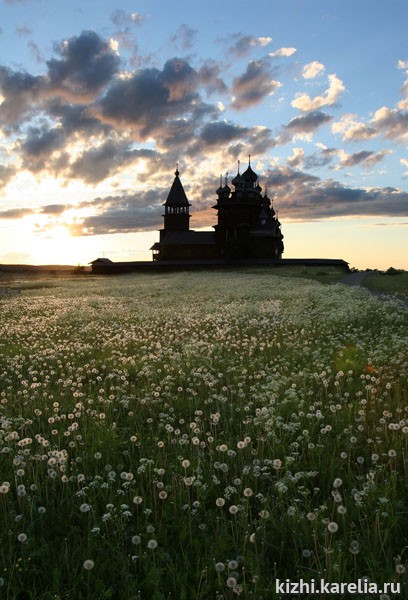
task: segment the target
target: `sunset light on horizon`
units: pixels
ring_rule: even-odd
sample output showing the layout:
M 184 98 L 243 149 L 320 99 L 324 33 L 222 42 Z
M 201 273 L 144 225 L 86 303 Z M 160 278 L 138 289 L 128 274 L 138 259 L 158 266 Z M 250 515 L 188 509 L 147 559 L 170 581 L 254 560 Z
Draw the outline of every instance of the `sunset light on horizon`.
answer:
M 0 0 L 0 264 L 88 264 L 99 256 L 116 261 L 152 260 L 151 249 L 163 224 L 163 207 L 177 167 L 191 207 L 191 228 L 211 230 L 216 221 L 215 200 L 220 178 L 231 180 L 249 161 L 279 214 L 285 245 L 284 258 L 340 258 L 357 268 L 408 268 L 408 46 L 406 42 L 407 3 L 400 1 L 385 3 L 316 0 L 312 3 L 257 0 L 198 4 L 181 0 L 163 4 L 160 0 L 60 2 L 25 0 Z

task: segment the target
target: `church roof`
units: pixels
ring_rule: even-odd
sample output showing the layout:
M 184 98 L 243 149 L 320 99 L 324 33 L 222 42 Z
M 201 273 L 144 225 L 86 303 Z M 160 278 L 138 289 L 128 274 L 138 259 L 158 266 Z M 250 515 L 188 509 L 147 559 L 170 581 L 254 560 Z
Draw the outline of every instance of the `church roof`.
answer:
M 246 182 L 250 182 L 254 183 L 258 180 L 258 176 L 252 169 L 250 164 L 249 163 L 248 167 L 241 177 Z
M 182 184 L 179 177 L 179 173 L 178 168 L 175 173 L 175 178 L 172 185 L 165 203 L 165 206 L 191 206 L 188 200 Z
M 199 231 L 190 230 L 186 231 L 168 231 L 161 241 L 153 245 L 151 249 L 157 249 L 162 246 L 173 245 L 195 245 L 206 246 L 215 244 L 215 233 L 211 231 Z

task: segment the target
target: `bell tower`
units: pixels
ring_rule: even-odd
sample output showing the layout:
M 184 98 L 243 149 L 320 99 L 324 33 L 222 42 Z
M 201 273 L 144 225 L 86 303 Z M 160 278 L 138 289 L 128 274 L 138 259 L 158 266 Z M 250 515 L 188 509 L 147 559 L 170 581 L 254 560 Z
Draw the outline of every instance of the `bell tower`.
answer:
M 182 184 L 179 177 L 178 165 L 177 167 L 174 180 L 165 203 L 164 204 L 165 209 L 163 234 L 169 231 L 189 231 L 189 218 L 190 220 L 189 208 L 191 205 L 188 200 Z

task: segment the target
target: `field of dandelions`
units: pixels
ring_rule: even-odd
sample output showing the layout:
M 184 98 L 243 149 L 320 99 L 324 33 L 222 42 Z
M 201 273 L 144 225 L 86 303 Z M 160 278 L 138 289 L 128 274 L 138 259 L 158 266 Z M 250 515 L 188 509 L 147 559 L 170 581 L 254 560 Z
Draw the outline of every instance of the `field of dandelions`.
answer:
M 0 598 L 7 600 L 150 600 L 271 599 L 281 597 L 275 593 L 275 578 L 353 582 L 365 577 L 375 582 L 406 582 L 408 567 L 408 310 L 396 301 L 380 301 L 365 290 L 277 276 L 271 271 L 261 271 L 158 274 L 79 278 L 23 287 L 21 295 L 0 298 Z

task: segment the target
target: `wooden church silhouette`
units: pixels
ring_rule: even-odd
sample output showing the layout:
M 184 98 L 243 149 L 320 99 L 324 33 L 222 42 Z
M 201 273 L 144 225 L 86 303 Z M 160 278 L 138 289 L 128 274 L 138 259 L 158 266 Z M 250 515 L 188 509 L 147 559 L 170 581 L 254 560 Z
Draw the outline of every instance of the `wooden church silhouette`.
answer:
M 248 168 L 241 175 L 238 161 L 238 173 L 231 182 L 233 190 L 229 187 L 227 175 L 216 191 L 217 201 L 213 207 L 217 212 L 217 224 L 213 226 L 214 231 L 195 231 L 190 229 L 190 204 L 180 179 L 178 166 L 175 173 L 175 177 L 164 206 L 164 225 L 160 232 L 160 240 L 151 247 L 154 261 L 224 259 L 253 259 L 260 258 L 281 259 L 284 248 L 280 222 L 269 198 L 266 192 L 262 195 L 262 189 L 259 184 L 258 176 L 252 169 L 249 156 Z

